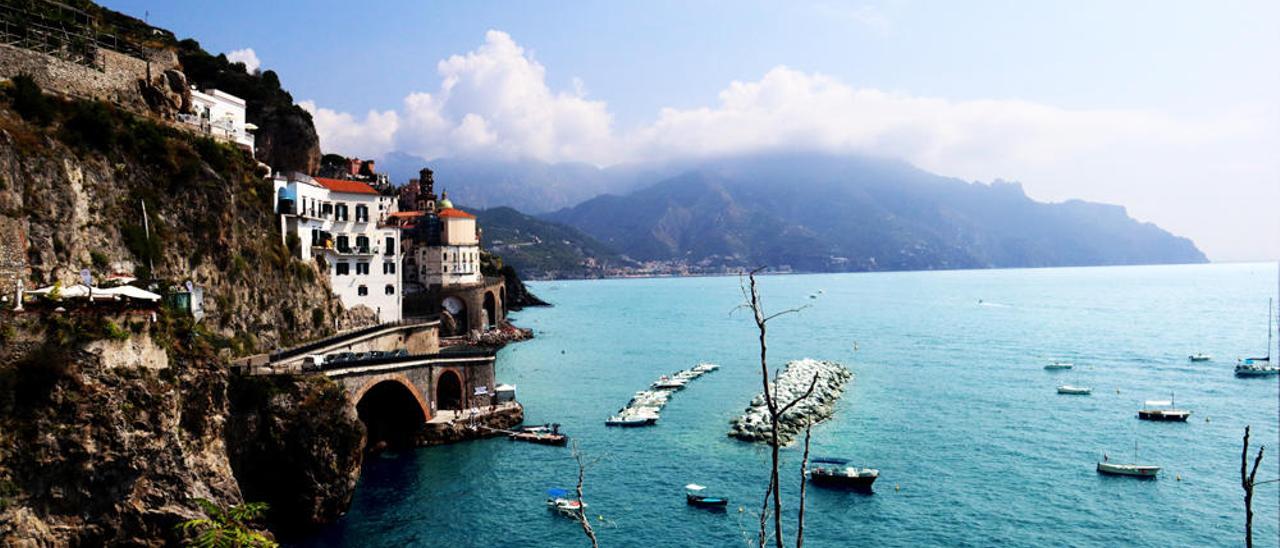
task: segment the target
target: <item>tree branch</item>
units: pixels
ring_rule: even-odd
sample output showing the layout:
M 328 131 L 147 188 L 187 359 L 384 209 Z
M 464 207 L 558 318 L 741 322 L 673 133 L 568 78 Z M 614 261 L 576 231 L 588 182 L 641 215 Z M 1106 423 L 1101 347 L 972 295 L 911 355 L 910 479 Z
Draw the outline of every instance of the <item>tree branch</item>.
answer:
M 572 454 L 578 466 L 578 478 L 576 488 L 577 501 L 579 505 L 575 515 L 593 548 L 598 548 L 599 546 L 597 538 L 588 518 L 585 513 L 585 505 L 583 502 L 583 490 L 585 471 L 587 465 L 584 461 L 577 440 L 574 440 L 573 445 Z

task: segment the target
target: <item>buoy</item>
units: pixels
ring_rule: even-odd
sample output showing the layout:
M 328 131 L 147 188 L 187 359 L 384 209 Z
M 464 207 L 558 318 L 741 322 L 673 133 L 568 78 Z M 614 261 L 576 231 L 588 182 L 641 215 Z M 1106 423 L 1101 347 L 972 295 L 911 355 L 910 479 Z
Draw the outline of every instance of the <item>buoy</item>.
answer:
M 1175 479 L 1180 482 L 1181 480 L 1180 474 L 1176 475 L 1175 474 Z
M 900 484 L 895 484 L 895 491 L 900 491 Z
M 1210 418 L 1206 416 L 1205 418 L 1205 422 L 1207 423 L 1210 422 Z
M 741 506 L 740 506 L 738 511 L 741 513 L 743 513 L 745 511 L 743 507 Z

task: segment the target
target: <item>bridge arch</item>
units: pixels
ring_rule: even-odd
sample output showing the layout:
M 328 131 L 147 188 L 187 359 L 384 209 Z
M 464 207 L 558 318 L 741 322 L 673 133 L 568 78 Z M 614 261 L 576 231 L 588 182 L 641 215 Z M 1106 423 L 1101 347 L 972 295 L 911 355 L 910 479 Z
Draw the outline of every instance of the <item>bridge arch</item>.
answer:
M 498 310 L 494 291 L 486 291 L 484 295 L 483 305 L 485 329 L 489 329 L 497 326 L 498 322 Z
M 448 296 L 441 300 L 440 308 L 453 320 L 453 327 L 452 332 L 448 335 L 466 335 L 470 330 L 470 311 L 465 300 L 456 296 Z
M 456 372 L 452 370 L 444 370 L 438 376 L 435 383 L 435 399 L 438 410 L 459 410 L 463 409 L 464 401 L 463 396 L 464 396 L 462 380 Z
M 391 373 L 370 378 L 354 395 L 357 413 L 366 428 L 366 449 L 389 447 L 409 447 L 414 445 L 417 436 L 430 416 L 429 408 L 421 393 L 407 377 L 397 373 Z

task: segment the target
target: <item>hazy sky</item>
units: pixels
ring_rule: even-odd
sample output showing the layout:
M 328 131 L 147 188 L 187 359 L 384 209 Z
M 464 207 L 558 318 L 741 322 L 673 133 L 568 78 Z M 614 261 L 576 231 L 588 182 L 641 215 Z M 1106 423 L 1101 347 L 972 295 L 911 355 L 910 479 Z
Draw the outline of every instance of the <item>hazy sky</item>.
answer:
M 954 2 L 894 1 L 870 3 L 814 2 L 319 2 L 108 0 L 104 4 L 198 40 L 209 50 L 278 72 L 285 86 L 315 117 L 325 150 L 369 157 L 397 149 L 430 158 L 466 153 L 608 164 L 723 154 L 785 147 L 898 156 L 940 174 L 981 181 L 1020 180 L 1033 198 L 1054 201 L 1076 198 L 1125 205 L 1133 216 L 1191 238 L 1215 261 L 1280 259 L 1280 2 Z

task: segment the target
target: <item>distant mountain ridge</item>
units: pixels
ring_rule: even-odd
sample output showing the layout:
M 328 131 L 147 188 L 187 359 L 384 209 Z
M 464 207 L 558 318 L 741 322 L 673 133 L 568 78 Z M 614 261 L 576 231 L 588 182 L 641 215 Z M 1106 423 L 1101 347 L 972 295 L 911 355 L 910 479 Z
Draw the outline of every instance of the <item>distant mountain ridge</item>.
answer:
M 1191 241 L 1129 217 L 1123 207 L 1079 201 L 1043 203 L 1028 199 L 1019 184 L 999 182 L 988 185 L 935 175 L 902 162 L 865 157 L 812 154 L 774 154 L 711 160 L 652 186 L 622 195 L 602 195 L 543 217 L 578 228 L 634 260 L 678 261 L 714 267 L 787 266 L 800 271 L 846 271 L 1116 265 L 1208 262 Z

